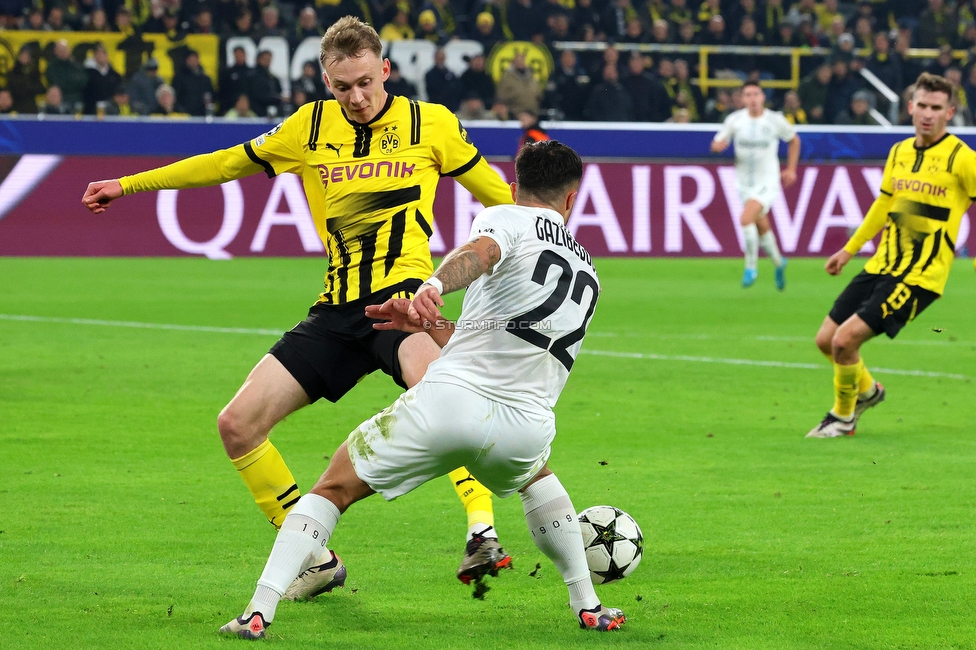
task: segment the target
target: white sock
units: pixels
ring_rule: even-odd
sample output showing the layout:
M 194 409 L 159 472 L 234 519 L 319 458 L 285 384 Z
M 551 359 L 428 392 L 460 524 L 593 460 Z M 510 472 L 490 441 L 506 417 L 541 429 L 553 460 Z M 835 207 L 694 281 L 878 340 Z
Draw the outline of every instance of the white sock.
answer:
M 778 248 L 775 236 L 771 229 L 759 237 L 759 243 L 762 248 L 770 258 L 776 267 L 780 267 L 783 263 L 783 259 Z
M 555 564 L 570 591 L 570 603 L 573 610 L 592 609 L 601 605 L 592 585 L 583 545 L 581 531 L 574 507 L 567 493 L 554 474 L 537 481 L 523 491 L 521 496 L 527 524 L 537 547 Z
M 758 261 L 759 236 L 756 224 L 750 224 L 742 227 L 745 243 L 745 269 L 756 270 Z
M 493 526 L 489 526 L 483 523 L 477 523 L 469 526 L 467 533 L 467 541 L 470 541 L 476 534 L 485 538 L 498 539 L 497 533 Z
M 255 611 L 261 612 L 266 622 L 270 623 L 274 617 L 278 602 L 292 582 L 301 572 L 313 565 L 318 557 L 327 551 L 326 545 L 340 517 L 338 509 L 328 499 L 311 493 L 303 496 L 288 514 L 279 531 L 267 563 L 258 581 L 256 590 L 245 612 L 245 617 Z

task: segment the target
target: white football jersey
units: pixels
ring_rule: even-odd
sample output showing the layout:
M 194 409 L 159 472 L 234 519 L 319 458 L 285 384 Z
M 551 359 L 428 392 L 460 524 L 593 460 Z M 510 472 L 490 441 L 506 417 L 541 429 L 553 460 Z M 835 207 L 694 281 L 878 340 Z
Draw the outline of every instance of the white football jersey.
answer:
M 739 185 L 746 188 L 768 185 L 780 186 L 780 162 L 778 152 L 780 140 L 789 142 L 796 134 L 796 130 L 780 112 L 765 109 L 759 117 L 755 118 L 750 116 L 746 108 L 728 114 L 714 140 L 734 141 L 737 178 Z
M 500 260 L 491 272 L 480 277 L 468 287 L 455 331 L 439 358 L 429 366 L 423 381 L 454 383 L 497 401 L 535 410 L 550 409 L 554 406 L 570 372 L 598 299 L 600 288 L 590 255 L 566 229 L 561 215 L 550 209 L 512 205 L 500 205 L 483 210 L 472 222 L 471 239 L 486 235 L 497 243 L 501 251 Z

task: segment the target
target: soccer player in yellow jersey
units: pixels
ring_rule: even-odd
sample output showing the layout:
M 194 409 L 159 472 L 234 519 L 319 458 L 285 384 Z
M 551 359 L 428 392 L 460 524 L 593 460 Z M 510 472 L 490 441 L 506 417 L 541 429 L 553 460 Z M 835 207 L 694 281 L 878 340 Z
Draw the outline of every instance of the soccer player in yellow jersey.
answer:
M 300 496 L 296 481 L 268 437 L 273 426 L 289 414 L 321 398 L 336 402 L 366 375 L 380 368 L 404 388 L 417 384 L 440 349 L 428 335 L 374 330 L 364 308 L 397 297 L 410 297 L 433 270 L 428 240 L 432 233 L 434 192 L 440 176 L 453 176 L 486 206 L 512 202 L 510 189 L 473 146 L 459 120 L 444 107 L 390 95 L 383 89 L 390 72 L 390 61 L 383 59 L 380 39 L 372 27 L 350 16 L 335 22 L 323 36 L 320 57 L 325 71 L 324 80 L 336 99 L 309 103 L 268 133 L 237 146 L 124 178 L 90 183 L 82 201 L 95 215 L 103 212 L 115 198 L 141 191 L 209 186 L 261 172 L 271 177 L 286 171 L 301 176 L 315 226 L 330 255 L 324 290 L 304 321 L 283 336 L 251 371 L 242 387 L 218 417 L 218 429 L 227 453 L 268 520 L 277 528 Z M 461 468 L 449 475 L 469 515 L 468 543 L 458 577 L 466 584 L 511 563 L 494 534 L 490 492 Z M 310 597 L 343 584 L 347 572 L 338 557 L 329 552 L 299 577 L 284 597 Z
M 877 251 L 839 296 L 816 336 L 817 347 L 833 360 L 835 404 L 821 423 L 806 435 L 815 438 L 831 438 L 854 434 L 859 416 L 885 399 L 885 388 L 872 377 L 859 353 L 863 343 L 884 332 L 891 338 L 942 294 L 952 265 L 961 219 L 976 196 L 976 152 L 945 129 L 954 112 L 952 85 L 944 77 L 923 73 L 917 80 L 909 107 L 916 135 L 894 145 L 887 158 L 880 193 L 862 223 L 843 249 L 831 256 L 825 266 L 828 273 L 836 276 L 864 244 L 885 228 Z

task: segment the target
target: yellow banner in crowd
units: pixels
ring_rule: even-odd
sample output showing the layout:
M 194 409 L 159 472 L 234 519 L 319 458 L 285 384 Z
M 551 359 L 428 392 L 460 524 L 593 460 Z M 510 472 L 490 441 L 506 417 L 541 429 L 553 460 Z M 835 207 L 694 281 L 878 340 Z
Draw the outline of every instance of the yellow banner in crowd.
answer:
M 58 40 L 66 39 L 76 60 L 82 61 L 89 57 L 96 44 L 100 42 L 104 44 L 109 54 L 111 66 L 127 80 L 152 56 L 158 61 L 160 78 L 171 82 L 176 67 L 182 63 L 188 50 L 192 49 L 198 52 L 202 68 L 211 78 L 216 88 L 218 80 L 218 60 L 219 41 L 217 36 L 193 34 L 187 35 L 179 40 L 171 40 L 166 34 L 141 34 L 125 35 L 117 33 L 29 31 L 2 31 L 0 35 L 0 83 L 5 84 L 7 75 L 15 63 L 18 53 L 25 44 L 33 50 L 36 60 L 39 56 L 41 73 L 46 70 L 47 60 L 53 58 L 54 45 Z

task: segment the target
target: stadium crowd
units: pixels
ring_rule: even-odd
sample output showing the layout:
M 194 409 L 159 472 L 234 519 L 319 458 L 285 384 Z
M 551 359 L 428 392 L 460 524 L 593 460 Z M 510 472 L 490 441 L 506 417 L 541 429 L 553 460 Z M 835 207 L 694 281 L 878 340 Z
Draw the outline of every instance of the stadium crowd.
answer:
M 441 46 L 456 38 L 481 42 L 487 55 L 496 44 L 510 40 L 529 41 L 550 50 L 554 66 L 544 87 L 538 84 L 526 59 L 518 54 L 496 82 L 485 68 L 485 56 L 469 57 L 467 70 L 459 76 L 447 68 L 441 49 L 424 78 L 429 101 L 442 103 L 465 119 L 522 119 L 527 125 L 542 118 L 589 121 L 720 122 L 729 112 L 742 107 L 740 93 L 730 86 L 703 93 L 697 81 L 700 54 L 621 51 L 620 44 L 783 46 L 798 48 L 825 48 L 830 54 L 801 57 L 801 80 L 796 90 L 766 92 L 769 106 L 782 110 L 792 123 L 876 125 L 871 108 L 885 109 L 888 103 L 859 73 L 864 68 L 899 95 L 924 70 L 945 76 L 957 87 L 957 124 L 973 124 L 970 107 L 976 102 L 976 0 L 863 0 L 854 5 L 831 0 L 487 0 L 316 0 L 313 5 L 274 0 L 0 0 L 0 29 L 165 34 L 174 44 L 189 34 L 213 34 L 221 37 L 221 53 L 227 38 L 281 36 L 295 49 L 307 37 L 321 37 L 326 27 L 343 15 L 357 15 L 377 27 L 383 40 L 422 39 Z M 43 50 L 26 44 L 17 53 L 0 92 L 0 113 L 258 117 L 286 115 L 303 103 L 328 97 L 316 60 L 308 61 L 286 96 L 279 78 L 270 72 L 273 52 L 260 51 L 252 67 L 243 48 L 233 50 L 233 65 L 222 61 L 216 88 L 192 49 L 184 48 L 172 80 L 161 79 L 157 60 L 150 58 L 128 78 L 114 68 L 102 43 L 80 53 L 63 40 Z M 789 56 L 722 52 L 708 56 L 709 77 L 723 79 L 789 79 L 791 74 Z M 388 87 L 392 93 L 417 97 L 417 88 L 394 68 Z M 557 42 L 607 43 L 604 50 L 559 49 Z M 929 59 L 908 56 L 909 48 L 934 48 L 939 55 Z M 908 123 L 904 100 L 900 120 Z

